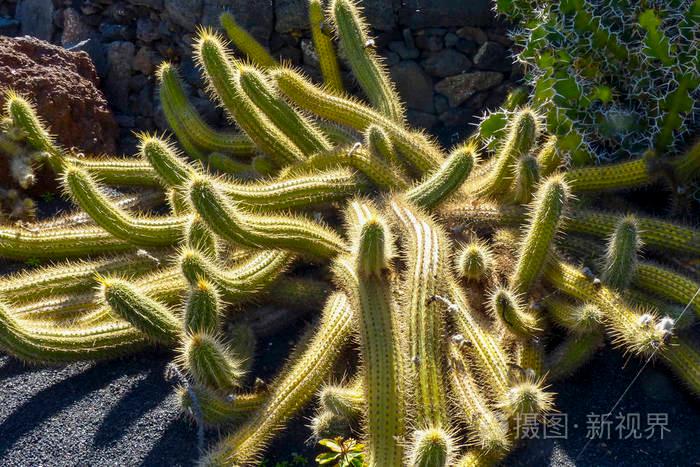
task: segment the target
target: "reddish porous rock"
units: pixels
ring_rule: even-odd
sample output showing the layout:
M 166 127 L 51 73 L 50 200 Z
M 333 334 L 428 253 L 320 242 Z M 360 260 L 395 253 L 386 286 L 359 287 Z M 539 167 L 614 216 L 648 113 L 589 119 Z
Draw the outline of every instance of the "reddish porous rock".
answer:
M 74 147 L 86 153 L 115 153 L 118 127 L 105 98 L 98 88 L 98 78 L 94 67 L 88 55 L 84 52 L 71 52 L 43 41 L 29 37 L 12 38 L 0 36 L 0 88 L 3 92 L 0 96 L 0 104 L 4 104 L 4 90 L 13 89 L 32 100 L 36 105 L 40 115 L 60 144 L 69 148 Z

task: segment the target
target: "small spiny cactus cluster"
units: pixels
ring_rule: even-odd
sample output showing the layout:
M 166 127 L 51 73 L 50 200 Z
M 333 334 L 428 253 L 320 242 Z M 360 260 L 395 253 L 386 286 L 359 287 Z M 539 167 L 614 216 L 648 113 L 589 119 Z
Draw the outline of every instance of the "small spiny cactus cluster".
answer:
M 628 190 L 660 181 L 690 183 L 700 175 L 700 149 L 697 145 L 668 159 L 662 176 L 643 158 L 608 165 L 567 168 L 572 153 L 547 127 L 548 114 L 525 105 L 526 93 L 516 89 L 493 120 L 503 119 L 502 131 L 489 134 L 484 126 L 466 141 L 446 151 L 423 132 L 407 127 L 401 102 L 371 44 L 368 29 L 354 0 L 332 0 L 325 11 L 318 0 L 310 0 L 310 21 L 326 85 L 318 85 L 273 58 L 226 13 L 220 19 L 232 43 L 249 61 L 236 58 L 220 35 L 201 29 L 193 51 L 214 98 L 236 123 L 237 131 L 208 127 L 186 98 L 175 66 L 165 63 L 158 72 L 164 112 L 184 153 L 169 138 L 142 134 L 139 155 L 131 158 L 76 157 L 57 146 L 27 99 L 8 94 L 5 116 L 54 171 L 77 212 L 28 225 L 0 227 L 0 256 L 9 259 L 42 258 L 55 264 L 0 278 L 0 350 L 24 361 L 42 364 L 113 358 L 159 346 L 178 350 L 175 362 L 190 383 L 181 391 L 182 408 L 201 424 L 231 428 L 201 460 L 202 465 L 254 465 L 270 442 L 301 409 L 317 399 L 318 411 L 310 426 L 318 438 L 360 430 L 368 466 L 487 466 L 499 463 L 518 442 L 517 417 L 553 411 L 556 400 L 547 385 L 585 365 L 606 341 L 641 359 L 653 356 L 670 367 L 694 395 L 700 395 L 700 351 L 691 324 L 700 313 L 697 279 L 668 265 L 668 258 L 696 260 L 700 255 L 700 230 L 668 220 L 634 213 L 618 214 L 589 208 L 603 193 Z M 275 379 L 267 384 L 253 383 L 256 338 L 316 310 L 315 326 L 304 334 Z M 334 43 L 338 43 L 368 102 L 344 92 Z M 252 302 L 288 310 L 267 320 Z M 105 186 L 142 187 L 133 194 L 113 197 Z M 137 207 L 164 204 L 170 209 L 157 215 Z

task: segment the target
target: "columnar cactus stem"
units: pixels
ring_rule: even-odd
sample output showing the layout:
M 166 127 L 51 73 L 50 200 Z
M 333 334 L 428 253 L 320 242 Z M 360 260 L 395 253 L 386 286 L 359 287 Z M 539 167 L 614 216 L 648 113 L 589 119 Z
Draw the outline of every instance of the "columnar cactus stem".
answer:
M 539 135 L 539 117 L 530 109 L 522 109 L 516 113 L 515 117 L 509 125 L 508 135 L 495 157 L 495 164 L 489 173 L 481 179 L 475 180 L 468 189 L 474 197 L 497 196 L 508 191 L 515 177 L 515 166 L 520 157 L 527 155 L 535 143 Z
M 531 202 L 537 186 L 540 180 L 540 171 L 537 159 L 529 155 L 525 155 L 516 163 L 515 174 L 515 178 L 512 189 L 514 201 L 519 204 L 526 204 Z
M 326 30 L 329 26 L 325 17 L 321 0 L 308 0 L 309 16 L 309 20 L 314 46 L 319 59 L 319 64 L 326 86 L 335 92 L 343 92 L 344 88 L 340 67 L 331 36 Z
M 157 72 L 160 99 L 166 119 L 181 143 L 185 146 L 190 142 L 203 150 L 210 152 L 219 151 L 225 153 L 237 155 L 252 155 L 255 151 L 255 147 L 247 136 L 232 132 L 218 131 L 210 127 L 202 118 L 186 96 L 181 79 L 174 65 L 165 61 L 159 68 Z
M 456 416 L 469 431 L 470 440 L 484 452 L 504 454 L 510 449 L 511 443 L 508 433 L 508 424 L 505 416 L 491 408 L 487 398 L 477 384 L 473 374 L 469 367 L 469 362 L 462 350 L 460 345 L 468 345 L 463 342 L 463 336 L 458 335 L 457 339 L 453 338 L 449 345 L 449 368 L 448 372 L 450 385 L 452 392 Z
M 629 215 L 622 218 L 617 225 L 613 234 L 608 242 L 606 254 L 605 254 L 603 271 L 601 279 L 611 287 L 620 290 L 627 288 L 635 276 L 638 263 L 637 257 L 641 245 L 637 220 L 634 216 Z
M 212 259 L 218 258 L 219 248 L 217 239 L 202 219 L 197 215 L 192 215 L 185 227 L 184 235 L 186 246 L 191 249 L 197 250 Z
M 552 176 L 545 180 L 538 190 L 532 208 L 532 213 L 525 235 L 519 248 L 518 259 L 513 273 L 510 279 L 510 285 L 513 291 L 518 294 L 527 294 L 541 273 L 554 239 L 559 230 L 560 221 L 566 208 L 569 195 L 569 191 L 565 182 L 558 176 Z
M 68 166 L 64 170 L 64 186 L 73 200 L 91 216 L 95 222 L 116 237 L 137 245 L 150 246 L 167 246 L 175 244 L 181 239 L 183 230 L 187 221 L 185 217 L 141 218 L 135 217 L 119 208 L 103 193 L 98 185 L 88 173 L 81 169 Z
M 192 180 L 189 188 L 190 200 L 195 210 L 216 234 L 235 244 L 263 248 L 280 248 L 320 258 L 330 258 L 346 250 L 345 242 L 333 231 L 324 226 L 300 217 L 284 216 L 261 216 L 245 213 L 228 200 L 213 182 L 203 177 L 197 177 Z
M 245 373 L 242 368 L 242 362 L 231 354 L 224 343 L 205 331 L 198 331 L 184 336 L 184 343 L 179 360 L 181 364 L 192 376 L 197 383 L 212 390 L 227 393 L 239 386 Z
M 700 347 L 695 339 L 684 336 L 679 337 L 677 345 L 671 346 L 664 355 L 665 361 L 673 371 L 692 392 L 696 395 L 700 395 Z
M 458 253 L 456 261 L 456 270 L 458 277 L 466 279 L 470 281 L 481 281 L 489 278 L 493 272 L 494 264 L 494 256 L 489 246 L 482 242 L 478 241 L 473 241 L 468 244 L 463 246 Z
M 637 267 L 636 274 L 633 279 L 634 285 L 642 289 L 679 304 L 687 305 L 700 318 L 700 295 L 696 296 L 696 292 L 700 287 L 700 283 L 670 269 L 648 262 L 640 262 Z
M 283 166 L 304 160 L 305 156 L 292 140 L 287 137 L 280 129 L 276 127 L 262 111 L 255 106 L 242 88 L 239 73 L 235 68 L 224 47 L 220 38 L 206 31 L 202 31 L 196 45 L 196 58 L 204 70 L 212 93 L 222 104 L 240 127 L 255 143 L 257 147 L 274 159 L 279 166 Z
M 46 363 L 55 364 L 86 360 L 109 359 L 118 357 L 142 349 L 147 343 L 142 334 L 127 323 L 111 323 L 90 327 L 81 327 L 64 329 L 54 328 L 48 331 L 33 331 L 25 326 L 22 322 L 15 318 L 9 308 L 4 303 L 0 303 L 0 347 L 5 352 L 29 363 Z
M 304 154 L 312 154 L 318 152 L 331 150 L 331 146 L 319 128 L 309 119 L 302 115 L 282 98 L 277 90 L 273 88 L 268 77 L 254 67 L 236 62 L 241 87 L 251 101 L 264 113 L 266 117 L 284 133 L 289 139 L 295 143 Z
M 558 325 L 576 334 L 588 334 L 598 329 L 603 322 L 603 313 L 599 307 L 590 303 L 576 305 L 564 299 L 554 296 L 545 298 L 544 303 L 548 312 L 548 316 Z
M 504 288 L 498 288 L 492 292 L 490 299 L 490 311 L 503 325 L 509 331 L 518 337 L 525 338 L 529 338 L 541 331 L 541 326 L 539 322 L 538 317 L 527 311 L 520 298 L 510 291 Z
M 190 334 L 199 333 L 204 333 L 210 335 L 214 335 L 219 331 L 222 312 L 219 293 L 215 286 L 204 278 L 200 278 L 195 285 L 191 287 L 185 306 L 185 310 L 183 318 L 185 331 Z
M 128 186 L 157 186 L 158 184 L 153 168 L 149 165 L 135 158 L 122 158 L 100 157 L 93 158 L 71 157 L 65 159 L 64 165 L 68 164 L 85 170 L 92 175 L 98 178 L 104 183 L 109 185 Z
M 671 251 L 689 256 L 700 255 L 700 230 L 680 224 L 651 217 L 636 215 L 640 234 L 640 238 L 645 247 L 661 252 Z M 524 223 L 527 217 L 524 208 L 486 203 L 473 206 L 464 206 L 464 202 L 457 205 L 449 205 L 441 210 L 441 217 L 453 223 L 464 223 L 472 225 L 520 225 Z M 620 216 L 615 214 L 580 208 L 567 212 L 567 217 L 562 223 L 561 227 L 562 231 L 591 235 L 601 238 L 609 237 L 613 233 Z
M 212 427 L 220 427 L 238 422 L 258 409 L 263 405 L 269 395 L 265 392 L 243 393 L 237 393 L 223 397 L 221 395 L 207 389 L 196 386 L 192 388 L 196 397 L 202 412 L 202 422 L 206 425 Z M 180 404 L 186 412 L 191 414 L 192 404 L 191 396 L 186 389 L 182 387 L 178 389 Z
M 272 71 L 272 76 L 280 90 L 297 105 L 321 117 L 340 124 L 348 126 L 363 133 L 372 123 L 380 126 L 389 136 L 392 142 L 401 155 L 406 160 L 421 173 L 430 172 L 440 165 L 443 157 L 439 149 L 423 134 L 410 132 L 373 110 L 355 100 L 332 94 L 310 83 L 299 74 L 288 68 L 283 68 Z
M 355 201 L 348 208 L 348 222 L 352 230 L 353 252 L 352 257 L 338 259 L 335 266 L 336 276 L 340 286 L 347 291 L 357 315 L 356 324 L 359 331 L 361 352 L 363 357 L 363 386 L 366 403 L 367 462 L 371 466 L 401 466 L 404 454 L 402 440 L 405 435 L 404 381 L 398 330 L 397 312 L 392 293 L 390 278 L 393 253 L 393 239 L 385 222 L 371 205 Z
M 449 257 L 447 236 L 429 217 L 411 205 L 395 199 L 390 206 L 390 211 L 399 228 L 408 260 L 408 269 L 400 289 L 406 291 L 402 305 L 408 324 L 408 334 L 409 356 L 407 380 L 407 392 L 415 403 L 416 419 L 416 429 L 409 456 L 412 460 L 412 465 L 447 465 L 443 463 L 431 464 L 427 463 L 430 459 L 448 462 L 454 454 L 447 412 L 446 396 L 442 382 L 444 371 L 442 363 L 444 326 L 443 306 L 430 298 L 437 294 L 444 294 L 447 288 L 445 279 L 449 274 Z M 441 459 L 432 459 L 435 454 Z
M 35 269 L 30 272 L 22 272 L 0 278 L 0 287 L 4 298 L 14 304 L 25 303 L 56 294 L 67 294 L 77 292 L 95 286 L 95 274 L 116 274 L 128 272 L 132 277 L 137 277 L 157 268 L 161 260 L 165 258 L 167 251 L 157 251 L 147 255 L 137 253 L 120 255 L 85 261 L 68 261 Z
M 309 401 L 328 374 L 344 346 L 349 340 L 352 330 L 352 314 L 348 299 L 345 295 L 336 293 L 330 297 L 324 309 L 319 327 L 311 339 L 300 347 L 290 362 L 270 388 L 269 395 L 261 407 L 255 411 L 249 419 L 232 434 L 221 440 L 214 450 L 210 452 L 203 463 L 212 466 L 248 465 L 259 456 L 264 446 L 283 426 L 294 414 Z
M 284 180 L 291 174 L 306 173 L 312 170 L 332 169 L 338 166 L 344 166 L 354 168 L 368 179 L 377 187 L 385 191 L 405 189 L 408 185 L 407 180 L 392 166 L 367 149 L 357 143 L 352 146 L 342 146 L 326 153 L 320 153 L 309 158 L 303 162 L 290 168 L 287 173 L 281 173 Z
M 547 281 L 567 295 L 585 302 L 594 304 L 602 311 L 606 327 L 618 346 L 624 347 L 626 351 L 636 355 L 648 356 L 655 352 L 663 354 L 667 348 L 665 344 L 666 332 L 656 327 L 656 317 L 650 314 L 640 314 L 628 308 L 617 293 L 564 261 L 552 259 L 545 269 L 545 277 Z
M 402 124 L 404 117 L 404 112 L 401 99 L 388 77 L 387 72 L 374 51 L 374 41 L 369 36 L 367 26 L 359 12 L 354 0 L 332 0 L 329 6 L 329 10 L 339 38 L 341 49 L 351 68 L 355 77 L 371 103 L 384 115 L 393 121 Z
M 544 347 L 538 338 L 532 338 L 530 339 L 521 339 L 516 342 L 516 349 L 518 366 L 533 375 L 536 380 L 543 377 L 545 372 L 544 367 L 545 352 Z
M 540 172 L 540 176 L 545 178 L 561 169 L 566 162 L 561 150 L 558 145 L 558 138 L 552 134 L 542 146 L 536 157 Z
M 231 302 L 242 302 L 259 292 L 264 290 L 272 284 L 287 269 L 294 259 L 294 255 L 285 251 L 275 250 L 268 250 L 257 253 L 248 258 L 229 270 L 219 267 L 212 259 L 207 257 L 196 250 L 186 249 L 182 253 L 180 259 L 181 270 L 183 274 L 191 284 L 196 284 L 201 278 L 205 278 L 214 283 L 221 291 L 226 299 Z
M 408 201 L 421 208 L 430 209 L 444 201 L 452 194 L 457 191 L 469 176 L 477 158 L 476 147 L 471 144 L 467 144 L 454 150 L 442 164 L 442 165 L 413 187 L 406 192 L 405 197 Z
M 112 311 L 139 330 L 144 333 L 149 340 L 166 345 L 174 345 L 182 336 L 182 326 L 168 308 L 148 296 L 136 286 L 123 279 L 100 277 L 99 280 L 101 284 L 104 301 Z
M 254 38 L 242 27 L 238 24 L 234 16 L 230 12 L 221 13 L 220 20 L 220 24 L 224 29 L 230 41 L 255 64 L 264 68 L 271 68 L 280 65 L 259 42 Z
M 170 141 L 155 136 L 151 136 L 146 133 L 139 135 L 139 152 L 144 160 L 154 169 L 156 175 L 165 186 L 172 187 L 183 187 L 195 173 L 195 169 L 184 160 Z
M 388 163 L 398 169 L 401 164 L 395 147 L 390 137 L 384 129 L 380 126 L 372 124 L 364 132 L 364 144 L 370 152 L 382 158 Z

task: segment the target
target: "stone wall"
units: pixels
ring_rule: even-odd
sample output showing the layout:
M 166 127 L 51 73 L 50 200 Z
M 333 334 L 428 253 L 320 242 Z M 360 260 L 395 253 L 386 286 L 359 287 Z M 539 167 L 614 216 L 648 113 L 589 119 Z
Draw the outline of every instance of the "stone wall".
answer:
M 161 61 L 170 60 L 179 64 L 195 104 L 212 123 L 224 124 L 223 114 L 206 99 L 201 79 L 191 57 L 191 43 L 198 24 L 216 27 L 219 13 L 226 9 L 233 12 L 241 23 L 276 55 L 303 67 L 310 75 L 318 77 L 317 62 L 307 27 L 305 0 L 24 0 L 14 1 L 0 0 L 0 35 L 31 35 L 59 44 L 68 49 L 86 51 L 92 58 L 122 131 L 123 150 L 133 144 L 132 129 L 153 130 L 166 128 L 155 94 L 154 71 Z M 463 129 L 487 108 L 498 106 L 516 76 L 511 61 L 506 27 L 495 20 L 490 9 L 490 0 L 364 0 L 364 8 L 375 33 L 379 53 L 384 56 L 409 110 L 409 119 L 419 126 L 441 132 Z M 355 86 L 348 76 L 349 87 Z

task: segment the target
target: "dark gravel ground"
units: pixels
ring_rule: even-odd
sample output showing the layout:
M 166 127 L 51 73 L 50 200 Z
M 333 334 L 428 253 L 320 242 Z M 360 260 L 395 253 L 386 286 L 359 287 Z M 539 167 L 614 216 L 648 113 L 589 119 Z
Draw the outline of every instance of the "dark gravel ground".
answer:
M 58 368 L 31 368 L 6 357 L 0 358 L 0 466 L 70 466 L 74 465 L 117 466 L 144 465 L 149 466 L 192 465 L 198 457 L 196 429 L 179 414 L 173 383 L 164 379 L 165 369 L 172 356 L 166 352 L 153 352 L 115 361 L 96 364 L 76 364 Z M 619 440 L 613 424 L 610 440 L 594 441 L 575 461 L 586 441 L 586 414 L 608 412 L 641 366 L 636 360 L 626 364 L 618 352 L 604 351 L 584 370 L 575 377 L 552 388 L 558 393 L 557 408 L 568 416 L 568 439 L 554 440 L 541 438 L 526 441 L 505 463 L 510 466 L 552 465 L 559 466 L 700 466 L 700 445 L 697 441 L 700 424 L 700 408 L 659 365 L 647 367 L 615 412 L 640 414 L 644 429 L 648 413 L 668 413 L 667 433 L 649 440 Z M 307 458 L 310 465 L 314 465 L 315 448 L 304 443 L 309 433 L 297 422 L 292 429 L 270 446 L 266 465 L 270 467 L 281 461 L 289 461 L 296 452 Z M 271 342 L 269 358 L 279 360 L 279 355 L 287 350 L 288 342 Z M 209 431 L 206 442 L 214 441 L 219 434 Z

